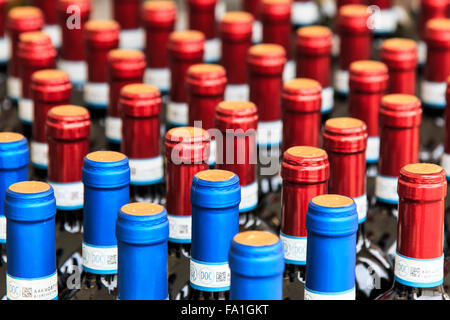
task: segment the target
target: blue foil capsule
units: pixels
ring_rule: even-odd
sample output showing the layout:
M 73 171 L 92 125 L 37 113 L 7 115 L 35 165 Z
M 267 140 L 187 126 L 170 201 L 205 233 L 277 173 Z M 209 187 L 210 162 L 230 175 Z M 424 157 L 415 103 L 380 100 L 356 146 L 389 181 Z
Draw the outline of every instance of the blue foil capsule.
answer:
M 190 286 L 197 290 L 212 292 L 228 291 L 230 287 L 230 271 L 228 263 L 228 255 L 231 241 L 238 232 L 239 226 L 239 206 L 241 198 L 241 193 L 238 176 L 230 171 L 220 170 L 206 170 L 198 173 L 194 176 L 191 188 L 192 220 L 192 238 L 190 272 Z
M 309 204 L 306 220 L 306 227 L 308 231 L 305 300 L 355 300 L 355 274 L 356 252 L 356 235 L 358 227 L 358 217 L 355 203 L 351 198 L 338 195 L 322 195 L 312 199 Z
M 169 226 L 166 209 L 158 204 L 144 203 L 132 203 L 123 206 L 119 212 L 117 221 L 116 232 L 118 243 L 118 300 L 168 300 L 168 248 Z
M 121 207 L 129 202 L 129 193 L 130 171 L 128 159 L 124 154 L 118 152 L 108 151 L 99 151 L 88 154 L 84 159 L 82 173 L 82 179 L 84 186 L 84 207 L 82 256 L 83 258 L 83 271 L 95 274 L 117 274 L 117 241 L 115 233 L 115 229 L 118 213 Z
M 27 181 L 12 184 L 6 192 L 5 205 L 5 213 L 7 220 L 7 232 L 8 236 L 7 245 L 7 298 L 11 300 L 56 300 L 58 293 L 56 266 L 55 227 L 56 203 L 53 190 L 47 183 L 34 181 Z
M 283 275 L 285 264 L 282 243 L 276 235 L 263 231 L 247 231 L 238 234 L 232 239 L 229 256 L 229 261 L 231 272 L 231 277 L 230 300 L 282 300 Z
M 4 212 L 4 201 L 7 188 L 14 183 L 28 180 L 28 171 L 27 167 L 29 162 L 29 152 L 27 144 L 27 140 L 22 134 L 11 132 L 0 132 L 0 243 L 6 243 L 6 218 Z

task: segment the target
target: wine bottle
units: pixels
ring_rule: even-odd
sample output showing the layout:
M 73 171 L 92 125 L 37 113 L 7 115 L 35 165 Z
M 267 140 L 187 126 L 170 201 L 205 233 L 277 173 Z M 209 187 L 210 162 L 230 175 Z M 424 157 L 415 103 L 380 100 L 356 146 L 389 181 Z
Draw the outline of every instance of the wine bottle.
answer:
M 284 48 L 286 55 L 286 63 L 284 64 L 283 77 L 284 82 L 295 78 L 296 67 L 293 58 L 291 42 L 291 0 L 261 0 L 260 9 L 263 35 L 262 42 L 267 43 L 278 44 Z
M 397 241 L 397 248 L 395 256 L 395 280 L 392 288 L 377 299 L 381 300 L 449 300 L 450 298 L 443 288 L 444 266 L 443 243 L 445 199 L 447 188 L 445 172 L 439 165 L 423 163 L 421 164 L 409 164 L 401 169 L 398 184 L 399 206 Z
M 239 225 L 239 206 L 241 195 L 238 176 L 230 171 L 222 170 L 207 170 L 197 173 L 193 178 L 191 190 L 192 216 L 192 253 L 190 263 L 190 291 L 188 295 L 188 300 L 228 300 L 230 287 L 230 269 L 228 263 L 228 256 L 232 239 L 238 233 Z
M 200 128 L 190 127 L 180 127 L 171 129 L 166 133 L 165 140 L 166 174 L 166 206 L 168 214 L 169 226 L 169 278 L 170 284 L 169 291 L 170 299 L 186 299 L 189 286 L 189 275 L 186 271 L 189 267 L 189 263 L 191 248 L 191 244 L 192 208 L 190 200 L 190 187 L 193 177 L 197 172 L 205 170 L 209 167 L 207 161 L 209 157 L 210 141 L 209 134 L 204 130 Z
M 248 51 L 252 44 L 252 25 L 254 20 L 251 14 L 244 12 L 227 12 L 223 17 L 220 23 L 221 53 L 221 63 L 226 70 L 227 84 L 225 94 L 225 100 L 230 101 L 249 101 L 249 87 L 247 81 L 246 59 Z
M 249 76 L 250 100 L 257 106 L 259 119 L 257 132 L 258 154 L 258 161 L 260 165 L 258 174 L 261 176 L 260 189 L 263 194 L 267 194 L 272 190 L 278 190 L 279 186 L 278 176 L 279 162 L 279 154 L 281 145 L 282 137 L 281 104 L 282 78 L 282 74 L 286 59 L 286 52 L 282 46 L 275 44 L 262 44 L 253 46 L 248 50 L 247 61 L 247 68 Z
M 129 202 L 130 169 L 127 158 L 124 154 L 112 151 L 96 151 L 86 155 L 83 162 L 82 177 L 84 188 L 84 203 L 82 257 L 82 273 L 79 280 L 78 287 L 73 283 L 68 283 L 64 293 L 59 296 L 63 299 L 82 300 L 110 300 L 115 298 L 117 289 L 118 249 L 116 235 L 115 236 L 117 215 L 121 207 Z
M 370 0 L 368 4 L 374 10 L 372 13 L 372 22 L 371 20 L 374 35 L 377 37 L 387 38 L 393 36 L 397 31 L 399 17 L 397 12 L 393 6 L 393 0 Z
M 434 18 L 447 18 L 447 12 L 448 0 L 421 0 L 418 21 L 418 32 L 420 39 L 418 43 L 418 57 L 419 65 L 423 66 L 427 60 L 427 46 L 425 38 L 425 33 L 426 25 L 428 21 Z
M 153 86 L 145 84 L 130 84 L 122 88 L 119 103 L 122 115 L 122 138 L 121 149 L 123 153 L 129 157 L 129 162 L 131 175 L 130 180 L 130 198 L 132 202 L 137 201 L 159 203 L 163 203 L 164 190 L 163 179 L 164 174 L 163 163 L 163 158 L 161 154 L 161 132 L 160 128 L 161 96 L 159 90 Z
M 117 220 L 117 230 L 119 266 L 118 273 L 118 300 L 168 300 L 168 284 L 167 280 L 168 274 L 167 249 L 168 245 L 169 225 L 166 209 L 158 204 L 144 203 L 131 203 L 121 207 Z
M 356 243 L 358 224 L 358 216 L 355 203 L 351 198 L 338 195 L 322 195 L 314 198 L 310 201 L 306 218 L 306 227 L 308 232 L 305 300 L 355 300 L 355 279 Z
M 58 23 L 58 19 L 57 10 L 54 9 L 57 7 L 58 0 L 32 0 L 33 5 L 39 7 L 42 11 L 44 15 L 45 24 L 42 31 L 49 35 L 52 41 L 53 46 L 58 50 L 61 46 L 61 29 Z
M 444 130 L 445 128 L 444 135 L 444 152 L 441 158 L 440 163 L 444 170 L 449 173 L 447 175 L 449 181 L 450 179 L 450 109 L 449 111 L 450 105 L 450 76 L 447 80 L 446 101 L 447 103 L 444 115 L 445 125 Z M 450 236 L 450 234 L 447 235 Z
M 66 231 L 62 234 L 73 233 L 82 233 L 83 203 L 83 192 L 82 173 L 83 159 L 89 151 L 90 117 L 88 110 L 82 107 L 70 105 L 53 107 L 47 114 L 46 129 L 48 144 L 49 165 L 48 166 L 48 181 L 54 190 L 57 208 L 56 223 L 60 231 Z M 74 238 L 79 238 L 75 234 Z
M 202 63 L 203 59 L 205 37 L 202 32 L 191 30 L 184 31 L 176 31 L 170 34 L 168 45 L 168 54 L 171 78 L 170 93 L 170 100 L 167 105 L 166 112 L 166 129 L 170 129 L 174 127 L 184 126 L 188 124 L 188 114 L 187 93 L 185 81 L 187 70 L 191 65 Z
M 212 169 L 216 163 L 216 132 L 214 132 L 214 116 L 217 105 L 224 100 L 224 94 L 227 81 L 225 69 L 222 66 L 213 64 L 197 64 L 192 66 L 187 70 L 186 79 L 186 84 L 188 99 L 188 120 L 189 126 L 193 126 L 200 127 L 210 132 L 211 137 L 210 152 L 210 156 L 208 160 L 209 165 Z
M 61 29 L 62 37 L 62 41 L 57 68 L 67 73 L 77 91 L 81 91 L 87 79 L 87 64 L 85 60 L 86 56 L 85 47 L 83 43 L 83 32 L 85 23 L 89 20 L 91 9 L 90 0 L 58 0 L 56 8 L 58 16 L 58 23 Z
M 6 190 L 5 207 L 5 213 L 7 220 L 8 247 L 7 254 L 7 299 L 12 300 L 58 300 L 58 283 L 56 269 L 55 238 L 55 224 L 56 204 L 53 189 L 47 183 L 34 181 L 26 181 L 13 184 Z
M 297 54 L 296 58 L 297 78 L 309 78 L 318 81 L 322 87 L 322 103 L 321 108 L 322 114 L 327 115 L 333 110 L 334 104 L 334 90 L 331 83 L 332 65 L 331 57 L 332 41 L 333 34 L 329 28 L 321 26 L 311 26 L 301 28 L 297 31 L 296 46 L 296 50 Z
M 107 79 L 107 60 L 109 51 L 117 48 L 119 43 L 119 32 L 120 28 L 117 22 L 110 20 L 90 20 L 85 23 L 83 33 L 84 43 L 86 55 L 86 61 L 88 70 L 87 77 L 87 81 L 83 89 L 83 99 L 87 107 L 89 108 L 94 125 L 94 131 L 98 125 L 97 122 L 104 118 L 105 116 L 109 98 L 109 89 Z M 95 136 L 102 136 L 102 133 L 93 131 Z
M 374 299 L 389 288 L 392 284 L 392 277 L 393 271 L 389 261 L 382 250 L 367 238 L 365 232 L 365 222 L 367 217 L 368 205 L 366 190 L 366 161 L 365 156 L 368 135 L 366 126 L 363 121 L 352 118 L 332 118 L 325 123 L 324 136 L 324 147 L 328 154 L 330 165 L 330 176 L 328 189 L 329 193 L 344 195 L 352 198 L 356 205 L 359 225 L 356 244 L 356 300 Z
M 8 1 L 6 0 L 0 0 L 0 69 L 3 74 L 6 70 L 6 67 L 8 62 L 10 58 L 10 42 L 9 44 L 10 39 L 6 36 L 5 31 L 7 12 Z
M 253 24 L 252 27 L 252 40 L 253 44 L 258 44 L 262 42 L 262 30 L 261 15 L 260 10 L 261 0 L 240 0 L 242 1 L 241 5 L 241 9 L 251 14 L 254 18 Z
M 230 245 L 229 264 L 231 274 L 230 291 L 230 300 L 281 300 L 282 296 L 282 277 L 284 268 L 284 264 L 282 244 L 279 238 L 274 234 L 262 231 L 247 231 L 235 235 Z
M 34 108 L 32 132 L 32 140 L 30 146 L 31 150 L 31 160 L 33 167 L 33 180 L 46 181 L 47 177 L 48 163 L 48 146 L 45 128 L 48 111 L 55 106 L 69 104 L 72 94 L 72 87 L 68 74 L 62 71 L 54 69 L 48 69 L 35 72 L 32 76 L 30 88 L 33 101 Z
M 26 138 L 22 135 L 18 133 L 8 132 L 0 132 L 0 194 L 4 195 L 5 193 L 9 186 L 17 182 L 28 180 L 28 172 L 29 152 Z M 7 256 L 6 247 L 6 234 L 7 228 L 6 223 L 6 219 L 4 211 L 4 196 L 0 197 L 0 282 L 0 298 L 6 295 L 6 286 L 5 282 L 6 278 L 6 260 Z
M 239 206 L 240 218 L 239 220 L 240 230 L 250 230 L 259 229 L 276 232 L 279 225 L 278 217 L 263 217 L 267 205 L 267 201 L 259 202 L 258 190 L 256 166 L 257 162 L 256 134 L 258 117 L 257 114 L 257 108 L 252 102 L 225 101 L 218 104 L 215 116 L 215 127 L 220 133 L 217 138 L 217 157 L 216 168 L 233 172 L 238 175 L 240 181 L 241 191 L 241 201 Z
M 448 76 L 450 76 L 450 64 L 445 63 L 443 62 L 450 61 L 450 19 L 441 19 L 437 18 L 427 22 L 425 30 L 425 40 L 427 44 L 427 58 L 424 71 L 425 73 L 421 85 L 421 99 L 425 107 L 436 109 L 440 111 L 444 109 L 446 103 L 445 99 L 446 83 Z
M 157 87 L 163 95 L 169 94 L 170 86 L 170 74 L 167 50 L 170 33 L 174 31 L 176 21 L 177 11 L 176 3 L 172 1 L 145 1 L 142 6 L 142 22 L 145 29 L 146 41 L 146 49 L 147 67 L 144 78 L 146 83 Z
M 378 116 L 382 97 L 386 92 L 389 77 L 387 65 L 378 61 L 362 60 L 354 62 L 350 65 L 350 83 L 349 106 L 349 115 L 354 118 L 364 121 L 367 126 L 368 139 L 366 153 L 366 161 L 368 164 L 368 173 L 369 177 L 373 176 L 372 171 L 376 171 L 376 164 L 379 159 L 379 148 L 380 143 L 379 132 Z
M 44 20 L 42 11 L 39 8 L 27 6 L 23 6 L 12 8 L 8 13 L 5 26 L 6 32 L 10 42 L 9 48 L 7 50 L 10 54 L 10 59 L 8 64 L 7 89 L 7 96 L 16 104 L 22 93 L 21 90 L 21 83 L 19 69 L 19 61 L 17 53 L 18 51 L 19 37 L 21 33 L 41 30 L 44 24 Z
M 112 0 L 113 16 L 114 20 L 118 22 L 120 26 L 120 42 L 119 47 L 123 49 L 144 50 L 145 46 L 144 36 L 144 32 L 140 25 L 141 19 L 140 20 L 141 0 Z
M 336 23 L 337 32 L 339 37 L 339 51 L 338 64 L 339 66 L 334 75 L 334 86 L 337 93 L 342 96 L 347 96 L 349 92 L 349 69 L 352 62 L 362 60 L 368 60 L 371 56 L 371 31 L 367 24 L 370 14 L 367 6 L 354 4 L 351 4 L 340 7 Z
M 417 163 L 419 159 L 420 131 L 420 127 L 422 120 L 422 110 L 420 100 L 414 96 L 401 94 L 393 94 L 383 96 L 379 115 L 381 144 L 380 142 L 380 159 L 378 169 L 378 174 L 376 178 L 375 193 L 378 203 L 378 208 L 376 207 L 371 215 L 373 219 L 372 223 L 374 228 L 381 225 L 385 226 L 385 230 L 378 242 L 387 253 L 391 260 L 393 261 L 395 254 L 395 241 L 397 237 L 395 231 L 397 223 L 396 211 L 399 200 L 397 193 L 398 186 L 397 183 L 401 168 L 410 163 Z
M 305 78 L 298 78 L 284 83 L 282 94 L 282 109 L 283 135 L 282 148 L 283 152 L 294 146 L 309 146 L 320 147 L 321 118 L 321 97 L 322 87 L 317 81 Z
M 55 68 L 57 53 L 52 44 L 49 36 L 43 32 L 38 31 L 22 33 L 19 37 L 19 43 L 17 49 L 17 55 L 19 66 L 19 76 L 22 90 L 20 98 L 18 102 L 18 116 L 22 123 L 22 129 L 25 136 L 29 138 L 31 137 L 32 125 L 34 113 L 34 108 L 33 101 L 31 97 L 31 78 L 33 73 L 39 70 Z
M 380 59 L 388 66 L 389 74 L 389 83 L 387 92 L 390 93 L 416 95 L 416 84 L 418 60 L 417 51 L 417 46 L 415 41 L 409 39 L 399 38 L 393 38 L 384 41 L 381 46 Z
M 296 29 L 303 26 L 312 25 L 319 23 L 321 19 L 321 14 L 320 10 L 319 5 L 316 1 L 312 0 L 294 0 L 292 3 L 292 16 L 291 20 L 294 27 Z
M 304 296 L 307 250 L 307 232 L 305 224 L 307 210 L 309 201 L 315 197 L 327 193 L 328 187 L 328 181 L 330 170 L 327 153 L 323 150 L 318 148 L 306 146 L 296 146 L 290 148 L 284 152 L 281 167 L 281 175 L 283 183 L 282 188 L 282 204 L 281 208 L 282 220 L 280 238 L 283 244 L 284 260 L 286 265 L 284 275 L 283 297 L 286 299 L 297 300 L 303 300 Z
M 203 61 L 206 63 L 218 63 L 220 60 L 220 41 L 217 36 L 216 15 L 216 8 L 218 0 L 188 0 L 187 3 L 188 19 L 189 29 L 199 31 L 203 33 L 205 37 L 204 48 L 204 54 Z
M 107 110 L 107 116 L 105 122 L 105 135 L 108 141 L 108 145 L 110 150 L 116 151 L 120 150 L 120 144 L 122 139 L 121 135 L 122 131 L 121 114 L 119 106 L 119 101 L 121 89 L 127 84 L 142 83 L 146 65 L 145 60 L 145 56 L 141 51 L 126 49 L 115 49 L 108 52 L 107 73 L 109 88 L 109 102 Z

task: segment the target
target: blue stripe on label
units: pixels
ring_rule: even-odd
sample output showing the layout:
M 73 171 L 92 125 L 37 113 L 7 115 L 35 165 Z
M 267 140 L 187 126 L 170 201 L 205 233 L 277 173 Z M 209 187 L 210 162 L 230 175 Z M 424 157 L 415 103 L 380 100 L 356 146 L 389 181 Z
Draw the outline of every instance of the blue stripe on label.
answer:
M 270 143 L 266 144 L 258 143 L 257 146 L 260 147 L 265 146 L 267 147 L 280 146 L 282 142 L 281 141 L 279 142 Z
M 285 234 L 281 232 L 280 231 L 280 235 L 287 238 L 296 239 L 307 239 L 307 237 L 300 237 L 290 236 Z
M 205 287 L 197 285 L 194 284 L 190 282 L 190 286 L 193 288 L 197 290 L 211 292 L 215 292 L 228 291 L 230 290 L 230 286 L 218 287 L 213 288 L 209 287 Z
M 397 252 L 396 253 L 397 255 L 405 259 L 411 260 L 422 261 L 435 261 L 443 258 L 442 257 L 442 256 L 437 258 L 427 259 L 412 258 L 410 257 L 404 256 Z
M 365 216 L 365 217 L 359 220 L 358 223 L 359 224 L 361 224 L 365 222 L 367 218 L 367 216 Z
M 228 265 L 228 261 L 222 262 L 212 262 L 200 261 L 195 259 L 191 257 L 191 260 L 195 262 L 196 263 L 203 265 Z
M 105 109 L 106 111 L 107 107 L 107 104 L 91 102 L 87 101 L 85 101 L 88 108 L 97 109 Z
M 32 162 L 32 165 L 37 168 L 40 169 L 42 169 L 47 170 L 48 169 L 48 165 L 39 164 L 34 162 Z
M 33 278 L 23 278 L 10 275 L 12 274 L 7 273 L 8 276 L 14 279 L 21 280 L 25 280 L 29 281 L 34 280 L 39 280 L 46 279 L 52 277 L 56 274 L 56 271 L 50 275 L 41 277 Z
M 130 185 L 140 186 L 151 185 L 157 184 L 162 182 L 163 180 L 163 178 L 158 178 L 158 179 L 146 181 L 130 181 Z
M 90 244 L 86 242 L 83 241 L 83 245 L 84 244 L 89 247 L 98 248 L 108 249 L 112 248 L 116 248 L 119 246 L 115 245 L 111 245 L 107 246 L 97 245 Z
M 57 209 L 60 210 L 65 211 L 78 210 L 83 208 L 83 205 L 79 205 L 75 206 L 57 206 Z
M 167 124 L 174 127 L 180 127 L 185 126 L 188 124 L 186 123 L 177 123 L 169 121 L 167 121 Z
M 287 264 L 298 265 L 306 265 L 306 261 L 299 261 L 295 260 L 285 259 L 285 263 Z
M 428 103 L 422 100 L 423 106 L 433 109 L 444 109 L 446 105 L 444 104 L 436 104 Z
M 32 121 L 21 119 L 20 120 L 21 122 L 28 125 L 32 125 Z
M 169 242 L 178 243 L 183 243 L 181 244 L 187 243 L 191 243 L 191 239 L 180 239 L 170 238 L 169 236 L 168 240 Z
M 378 163 L 379 159 L 380 158 L 375 158 L 377 159 L 366 159 L 366 163 L 373 164 Z
M 0 239 L 0 244 L 5 243 L 6 243 L 6 239 Z
M 341 295 L 349 293 L 355 290 L 355 288 L 351 288 L 351 289 L 339 292 L 321 292 L 309 289 L 310 288 L 305 287 L 307 291 L 308 291 L 315 294 L 326 295 Z
M 442 280 L 430 283 L 423 283 L 413 282 L 407 281 L 397 277 L 398 276 L 394 276 L 394 280 L 404 285 L 412 287 L 425 288 L 429 288 L 438 286 L 443 284 L 444 280 L 443 278 Z
M 112 138 L 106 137 L 108 141 L 113 143 L 120 144 L 121 142 L 121 140 Z
M 400 202 L 393 200 L 385 199 L 383 198 L 377 197 L 375 198 L 381 202 L 389 204 L 397 204 Z
M 239 213 L 245 213 L 253 210 L 256 209 L 257 205 L 257 204 L 254 205 L 247 208 L 241 208 L 239 211 Z
M 111 270 L 102 270 L 92 269 L 87 267 L 83 265 L 82 267 L 85 272 L 88 272 L 94 274 L 106 275 L 117 274 L 117 269 Z

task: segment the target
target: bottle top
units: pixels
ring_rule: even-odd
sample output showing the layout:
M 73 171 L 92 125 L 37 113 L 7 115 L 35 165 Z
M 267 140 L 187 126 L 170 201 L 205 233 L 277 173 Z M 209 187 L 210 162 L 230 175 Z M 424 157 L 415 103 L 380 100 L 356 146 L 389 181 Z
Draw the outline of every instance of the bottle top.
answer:
M 365 33 L 369 34 L 371 31 L 368 27 L 368 20 L 370 17 L 370 11 L 367 6 L 363 5 L 353 4 L 349 4 L 341 7 L 339 10 L 337 22 L 338 30 L 356 34 L 361 33 Z
M 202 163 L 208 160 L 209 156 L 210 140 L 210 135 L 204 129 L 195 127 L 180 127 L 171 129 L 166 133 L 165 140 L 166 159 L 167 159 L 176 164 L 191 164 Z
M 34 99 L 38 100 L 51 102 L 54 101 L 65 101 L 69 99 L 71 95 L 72 91 L 72 85 L 69 78 L 68 74 L 62 71 L 54 69 L 44 69 L 33 73 L 31 79 L 31 85 L 32 95 Z
M 112 76 L 120 78 L 133 78 L 140 77 L 143 73 L 146 66 L 146 62 L 144 53 L 138 50 L 124 49 L 114 49 L 108 52 L 108 56 L 109 72 L 111 72 Z
M 258 121 L 258 111 L 256 106 L 254 103 L 246 101 L 224 101 L 220 102 L 216 108 L 215 120 L 215 124 L 217 129 L 223 132 L 227 129 L 241 129 L 243 133 L 248 133 L 247 130 L 252 129 L 256 132 L 253 133 L 256 134 L 257 125 Z
M 34 31 L 30 32 L 25 32 L 20 34 L 19 38 L 19 42 L 17 50 L 17 56 L 23 59 L 21 63 L 43 63 L 40 61 L 45 60 L 44 64 L 49 64 L 48 60 L 54 61 L 57 55 L 57 52 L 53 46 L 50 37 L 46 33 L 38 31 Z
M 64 140 L 73 140 L 85 138 L 88 138 L 90 133 L 90 115 L 88 110 L 83 107 L 71 105 L 55 106 L 48 112 L 46 125 L 47 127 L 47 137 Z
M 405 166 L 400 170 L 400 174 L 398 182 L 398 193 L 400 200 L 405 199 L 416 201 L 439 201 L 445 199 L 447 192 L 447 187 L 446 174 L 444 169 L 436 164 L 424 163 L 418 163 L 414 164 L 409 164 Z
M 202 9 L 211 8 L 211 6 L 215 6 L 217 2 L 217 0 L 188 0 L 188 3 L 190 7 L 190 9 L 194 8 L 195 9 Z
M 320 26 L 305 26 L 307 27 L 302 27 L 297 30 L 297 45 L 299 52 L 299 54 L 312 52 L 311 53 L 317 52 L 317 54 L 323 53 L 324 54 L 331 54 L 333 33 L 328 27 Z M 317 51 L 312 51 L 310 50 L 319 50 Z
M 90 20 L 85 23 L 84 28 L 84 34 L 85 38 L 89 43 L 96 44 L 101 44 L 105 45 L 106 44 L 115 43 L 119 41 L 119 36 L 120 26 L 116 21 L 112 20 Z
M 17 221 L 34 222 L 42 221 L 54 218 L 56 214 L 56 202 L 53 190 L 48 183 L 37 181 L 23 181 L 10 185 L 6 192 L 5 205 L 5 216 L 9 219 Z
M 260 10 L 262 19 L 267 21 L 286 20 L 286 19 L 290 21 L 291 13 L 291 8 L 292 0 L 261 0 L 260 6 Z
M 238 206 L 241 200 L 241 193 L 238 176 L 232 172 L 224 170 L 213 169 L 198 172 L 194 175 L 191 188 L 191 202 L 193 207 L 214 208 L 228 208 L 234 206 Z
M 96 162 L 115 162 L 120 161 L 126 158 L 127 157 L 123 154 L 118 152 L 110 151 L 98 151 L 90 153 L 85 157 L 89 160 Z
M 329 151 L 340 153 L 351 153 L 364 152 L 366 149 L 368 136 L 366 123 L 356 118 L 342 117 L 343 118 L 334 118 L 326 121 L 323 135 L 324 139 L 324 148 Z
M 284 110 L 294 111 L 301 112 L 317 112 L 321 110 L 322 87 L 319 82 L 315 80 L 306 78 L 299 78 L 291 80 L 284 83 L 282 91 L 283 107 Z
M 44 23 L 44 19 L 42 11 L 39 8 L 30 6 L 20 6 L 11 9 L 8 13 L 6 25 L 8 30 L 19 33 L 29 31 L 34 31 L 42 29 Z
M 358 217 L 355 203 L 352 198 L 339 195 L 326 194 L 318 196 L 312 199 L 309 204 L 306 220 L 306 226 L 309 236 L 313 233 L 323 236 L 347 236 L 356 233 L 358 226 Z
M 238 12 L 229 12 L 225 13 L 220 24 L 220 29 L 222 36 L 228 39 L 241 40 L 245 40 L 251 37 L 252 31 L 252 27 L 254 19 L 250 13 L 237 11 Z
M 13 169 L 17 169 L 28 165 L 29 161 L 29 152 L 27 143 L 27 139 L 21 134 L 13 132 L 0 132 L 0 169 L 4 170 Z
M 281 167 L 281 176 L 284 180 L 295 183 L 310 184 L 314 184 L 327 181 L 330 173 L 329 167 L 328 156 L 325 150 L 318 148 L 307 146 L 296 146 L 290 148 L 284 152 Z
M 171 27 L 174 23 L 177 17 L 177 7 L 175 2 L 171 1 L 145 1 L 142 6 L 142 19 L 144 23 L 148 26 L 163 27 Z
M 119 211 L 116 229 L 116 235 L 119 242 L 124 242 L 134 244 L 141 244 L 150 245 L 167 241 L 169 234 L 169 225 L 167 217 L 167 213 L 164 207 L 158 204 L 137 202 L 124 205 Z
M 381 101 L 380 114 L 380 122 L 383 126 L 387 126 L 401 128 L 419 127 L 421 123 L 422 115 L 421 100 L 412 95 L 402 94 L 391 94 L 383 97 Z
M 361 61 L 356 61 L 351 64 L 349 69 L 350 73 L 350 89 L 354 90 L 372 92 L 383 92 L 386 90 L 389 77 L 388 72 L 388 67 L 384 63 L 376 61 L 368 60 L 359 60 Z
M 226 71 L 222 66 L 214 64 L 195 64 L 190 67 L 187 71 L 186 76 L 186 82 L 188 86 L 188 91 L 192 93 L 203 95 L 220 95 L 224 93 L 227 80 L 226 77 Z
M 85 14 L 89 12 L 90 12 L 91 9 L 90 0 L 59 0 L 57 7 L 57 11 L 58 10 L 64 14 L 69 14 L 66 9 L 70 6 L 77 6 L 77 7 L 81 14 Z
M 392 38 L 387 40 L 383 41 L 380 54 L 381 60 L 388 64 L 390 68 L 416 68 L 418 61 L 417 45 L 415 41 L 409 39 L 399 38 Z
M 185 54 L 195 54 L 202 53 L 204 49 L 204 45 L 205 37 L 203 33 L 199 31 L 193 30 L 187 30 L 183 31 L 175 31 L 171 33 L 169 38 L 168 47 L 169 51 L 176 53 Z M 180 56 L 181 58 L 184 56 Z
M 240 233 L 236 235 L 233 239 L 236 243 L 241 244 L 247 246 L 257 247 L 264 246 L 269 246 L 274 244 L 278 242 L 279 238 L 274 234 L 268 232 L 262 231 L 246 231 Z
M 160 90 L 152 85 L 136 83 L 138 84 L 131 84 L 124 86 L 121 90 L 119 103 L 121 106 L 122 113 L 127 116 L 138 117 L 144 117 L 159 116 L 161 109 L 161 104 L 162 102 Z
M 441 47 L 450 48 L 450 19 L 442 18 L 436 18 L 429 20 L 426 24 L 425 34 L 425 38 L 429 46 L 430 45 L 437 46 Z
M 286 62 L 286 53 L 285 49 L 281 46 L 276 44 L 260 44 L 254 45 L 249 49 L 247 56 L 247 61 L 250 67 L 260 67 L 267 68 L 269 73 L 273 72 L 278 73 L 282 72 L 283 67 Z

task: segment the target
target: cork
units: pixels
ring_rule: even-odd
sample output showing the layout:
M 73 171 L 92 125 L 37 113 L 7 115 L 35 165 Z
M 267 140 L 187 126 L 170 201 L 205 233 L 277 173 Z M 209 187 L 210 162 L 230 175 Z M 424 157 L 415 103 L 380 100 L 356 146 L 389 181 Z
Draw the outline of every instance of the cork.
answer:
M 32 194 L 34 194 L 44 192 L 50 189 L 50 185 L 46 183 L 38 181 L 22 181 L 24 182 L 19 182 L 14 184 L 9 187 L 10 190 L 17 193 Z
M 321 195 L 316 197 L 312 199 L 312 202 L 317 205 L 324 207 L 334 208 L 343 207 L 351 205 L 354 201 L 351 198 L 339 195 L 328 194 L 326 195 Z
M 164 207 L 158 204 L 149 203 L 141 202 L 137 202 L 128 204 L 122 206 L 121 211 L 126 214 L 130 215 L 139 216 L 147 216 L 154 215 L 160 213 L 164 210 Z
M 403 169 L 408 172 L 414 174 L 424 174 L 422 175 L 431 174 L 436 174 L 442 172 L 443 168 L 440 166 L 435 164 L 427 163 L 418 163 L 416 164 L 410 164 L 406 165 Z
M 290 155 L 296 157 L 320 157 L 326 155 L 326 151 L 322 149 L 314 147 L 306 146 L 297 146 L 289 148 L 286 152 Z
M 78 106 L 72 105 L 62 105 L 64 106 L 60 106 L 52 108 L 49 112 L 53 115 L 60 116 L 84 116 L 90 112 L 86 109 L 86 108 Z
M 0 143 L 8 143 L 20 141 L 25 138 L 24 137 L 22 134 L 21 134 L 13 132 L 0 132 Z
M 220 181 L 225 181 L 229 180 L 234 177 L 235 173 L 225 170 L 211 169 L 213 170 L 207 170 L 198 172 L 196 175 L 197 178 L 206 181 L 213 181 L 211 182 Z
M 278 242 L 279 238 L 274 234 L 268 232 L 262 231 L 245 231 L 238 234 L 234 236 L 233 240 L 237 243 L 248 246 L 256 247 L 269 246 L 274 244 Z
M 109 151 L 95 151 L 97 152 L 92 152 L 90 153 L 86 156 L 89 160 L 97 162 L 115 162 L 123 160 L 126 156 L 123 154 L 119 152 Z
M 326 121 L 326 126 L 327 126 L 339 129 L 351 129 L 358 128 L 362 126 L 363 126 L 363 121 L 360 120 L 355 118 L 346 117 L 342 117 L 340 118 L 336 118 L 330 119 Z

